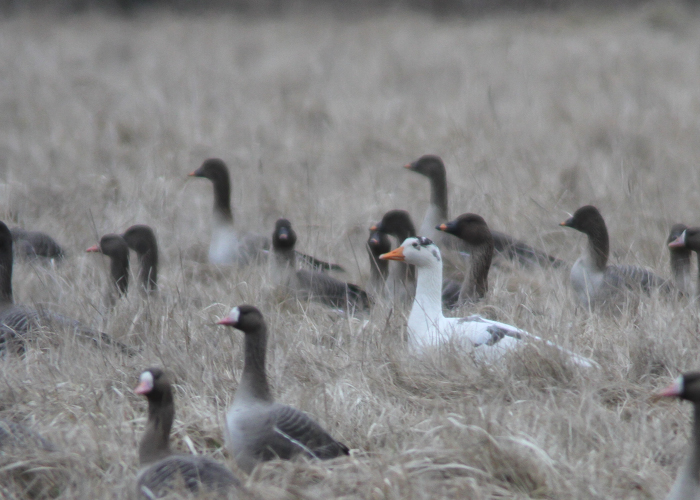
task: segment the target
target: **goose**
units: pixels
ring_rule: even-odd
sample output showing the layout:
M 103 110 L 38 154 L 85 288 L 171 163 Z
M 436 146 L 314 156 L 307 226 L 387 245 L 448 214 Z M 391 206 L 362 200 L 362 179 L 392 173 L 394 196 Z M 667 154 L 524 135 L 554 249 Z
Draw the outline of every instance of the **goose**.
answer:
M 379 256 L 391 250 L 391 243 L 389 238 L 385 233 L 370 230 L 370 235 L 367 241 L 366 247 L 368 252 L 370 264 L 370 279 L 368 287 L 369 292 L 375 299 L 380 298 L 388 298 L 386 288 L 389 272 L 389 267 L 388 262 L 379 259 Z
M 698 278 L 697 293 L 700 293 L 700 227 L 687 227 L 672 241 L 668 242 L 668 247 L 672 252 L 687 251 L 695 251 L 698 263 Z M 673 235 L 673 231 L 670 237 L 669 235 L 669 241 Z M 690 265 L 688 262 L 687 269 L 689 270 Z M 674 278 L 675 276 L 675 269 L 674 271 Z
M 387 288 L 390 296 L 399 301 L 408 304 L 412 302 L 415 295 L 416 279 L 415 266 L 393 265 L 389 267 L 389 276 L 387 282 Z M 386 212 L 379 223 L 372 226 L 370 231 L 388 234 L 396 238 L 398 244 L 407 238 L 416 236 L 415 227 L 408 211 L 395 209 Z M 458 279 L 447 278 L 443 281 L 442 304 L 451 309 L 458 306 L 462 277 L 458 275 Z
M 211 158 L 204 161 L 198 169 L 189 174 L 189 176 L 209 179 L 213 183 L 214 195 L 214 202 L 211 240 L 209 250 L 209 261 L 214 264 L 231 264 L 236 263 L 244 265 L 249 263 L 259 257 L 263 249 L 269 249 L 269 240 L 259 235 L 239 235 L 234 228 L 234 218 L 231 206 L 231 184 L 229 170 L 223 160 L 216 158 Z
M 536 341 L 542 343 L 541 339 L 523 330 L 507 324 L 487 319 L 477 315 L 461 318 L 444 317 L 441 304 L 442 260 L 439 248 L 430 239 L 418 236 L 406 239 L 399 247 L 388 253 L 381 255 L 380 259 L 393 260 L 415 265 L 418 273 L 416 296 L 409 317 L 407 326 L 409 346 L 419 352 L 433 346 L 437 346 L 452 339 L 459 341 L 466 341 L 473 351 L 477 360 L 491 362 L 499 360 L 508 352 L 518 348 L 526 341 Z M 557 348 L 572 364 L 588 368 L 597 367 L 595 362 L 558 346 L 551 342 L 545 341 L 546 345 Z
M 436 227 L 449 218 L 448 213 L 448 198 L 447 191 L 446 170 L 442 159 L 436 155 L 425 155 L 404 166 L 409 170 L 425 176 L 430 180 L 431 190 L 430 204 L 420 229 L 420 234 L 433 240 L 447 248 L 469 252 L 470 248 L 458 244 L 459 240 L 444 238 L 444 235 L 436 231 Z M 535 265 L 543 267 L 560 267 L 564 262 L 544 252 L 501 232 L 491 230 L 496 252 L 504 257 L 528 267 Z
M 116 298 L 125 296 L 128 290 L 129 278 L 129 248 L 122 236 L 115 234 L 107 234 L 102 236 L 99 243 L 86 249 L 87 253 L 102 253 L 110 258 L 110 273 L 112 286 L 108 295 L 108 301 L 112 306 L 115 304 Z
M 693 405 L 694 413 L 692 437 L 690 441 L 691 450 L 683 466 L 679 471 L 678 475 L 666 500 L 700 500 L 700 372 L 691 372 L 684 374 L 658 395 L 662 397 L 674 397 L 690 401 Z
M 147 294 L 156 292 L 158 288 L 157 282 L 158 276 L 158 246 L 155 234 L 151 227 L 139 224 L 131 226 L 123 233 L 122 237 L 130 249 L 134 250 L 137 254 L 140 266 L 139 271 L 139 279 L 143 289 Z
M 494 241 L 490 230 L 484 219 L 476 214 L 467 213 L 460 215 L 457 219 L 436 226 L 437 230 L 456 236 L 472 248 L 470 259 L 470 271 L 463 281 L 459 293 L 458 304 L 472 303 L 482 299 L 488 291 L 488 275 L 494 251 Z
M 590 204 L 576 210 L 573 216 L 560 224 L 577 230 L 587 235 L 588 239 L 588 245 L 571 269 L 570 278 L 577 300 L 580 304 L 587 308 L 600 304 L 612 304 L 617 299 L 624 297 L 625 290 L 643 290 L 648 292 L 652 289 L 662 289 L 665 293 L 670 290 L 668 282 L 642 267 L 627 265 L 608 265 L 609 249 L 609 236 L 604 220 L 598 209 Z
M 26 338 L 29 331 L 42 325 L 60 327 L 72 330 L 80 339 L 90 341 L 98 346 L 107 345 L 119 348 L 123 352 L 130 355 L 134 354 L 133 349 L 117 341 L 107 334 L 95 331 L 82 325 L 76 321 L 47 310 L 36 310 L 15 304 L 13 299 L 12 282 L 13 258 L 13 243 L 10 231 L 4 222 L 0 221 L 0 350 L 10 345 L 23 352 Z
M 212 235 L 209 250 L 209 261 L 214 264 L 231 264 L 235 263 L 245 265 L 259 259 L 265 259 L 271 246 L 270 240 L 265 236 L 251 233 L 239 234 L 234 228 L 234 218 L 231 206 L 231 181 L 228 167 L 223 160 L 216 158 L 211 158 L 204 161 L 198 169 L 190 173 L 189 176 L 209 179 L 213 183 L 214 195 L 214 207 L 213 212 Z M 342 267 L 333 263 L 329 263 L 301 253 L 297 252 L 298 257 L 313 268 L 319 270 L 332 270 L 345 271 Z
M 668 237 L 667 242 L 669 249 L 670 263 L 673 282 L 680 295 L 688 296 L 692 295 L 690 279 L 691 256 L 692 250 L 685 246 L 685 242 L 680 238 L 688 228 L 685 224 L 679 223 L 672 226 Z
M 10 229 L 15 246 L 15 251 L 21 256 L 28 259 L 35 259 L 40 257 L 59 260 L 64 258 L 64 251 L 61 247 L 52 237 L 45 233 L 37 231 L 29 231 L 16 227 Z
M 200 489 L 214 491 L 222 495 L 242 487 L 241 483 L 226 467 L 210 458 L 203 456 L 173 454 L 170 448 L 170 434 L 175 412 L 171 383 L 167 375 L 160 368 L 151 368 L 141 373 L 138 386 L 133 390 L 135 394 L 144 395 L 148 401 L 148 419 L 145 430 L 139 446 L 139 462 L 141 468 L 137 477 L 137 496 L 148 499 L 164 497 L 179 485 L 183 484 L 189 491 L 197 493 Z
M 297 255 L 294 249 L 297 238 L 289 220 L 282 218 L 276 221 L 275 228 L 272 237 L 273 255 L 270 261 L 270 272 L 271 280 L 276 287 L 293 292 L 300 298 L 317 301 L 326 305 L 345 310 L 357 311 L 370 310 L 370 301 L 366 292 L 356 285 L 344 282 L 317 271 L 296 268 L 296 259 Z
M 218 321 L 219 325 L 230 326 L 242 331 L 245 337 L 245 358 L 243 372 L 231 406 L 226 416 L 225 440 L 228 451 L 233 455 L 241 469 L 250 473 L 257 463 L 277 458 L 290 459 L 298 455 L 309 458 L 330 459 L 350 454 L 348 447 L 337 441 L 307 414 L 293 407 L 274 402 L 267 379 L 265 364 L 267 337 L 267 326 L 262 314 L 255 306 L 242 305 L 233 308 L 227 316 Z

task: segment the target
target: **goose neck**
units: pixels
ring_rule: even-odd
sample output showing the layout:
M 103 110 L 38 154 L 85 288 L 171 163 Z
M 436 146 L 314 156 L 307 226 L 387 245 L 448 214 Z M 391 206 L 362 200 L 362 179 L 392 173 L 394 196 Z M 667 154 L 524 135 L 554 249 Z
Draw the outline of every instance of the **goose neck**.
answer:
M 689 292 L 689 288 L 690 266 L 691 268 L 690 259 L 691 257 L 690 252 L 685 249 L 671 249 L 670 256 L 670 262 L 673 279 L 675 285 L 681 293 L 686 294 Z
M 417 309 L 430 318 L 436 318 L 442 315 L 442 306 L 441 302 L 442 286 L 442 262 L 437 262 L 427 266 L 417 267 L 417 284 L 414 305 L 412 311 Z
M 474 248 L 470 257 L 471 263 L 470 272 L 468 278 L 466 278 L 460 293 L 460 301 L 482 299 L 488 291 L 488 275 L 492 259 L 493 251 L 493 244 L 489 249 L 488 245 L 480 246 Z
M 128 253 L 125 255 L 113 256 L 111 257 L 110 272 L 115 288 L 120 295 L 125 295 L 128 289 L 129 275 L 129 266 Z
M 430 177 L 431 191 L 430 203 L 439 208 L 441 219 L 445 221 L 448 217 L 448 195 L 447 190 L 446 175 L 444 171 L 440 172 L 436 172 Z
M 169 438 L 174 418 L 174 403 L 171 391 L 165 391 L 160 400 L 156 401 L 149 400 L 149 412 L 147 425 L 139 447 L 139 460 L 141 465 L 152 463 L 163 458 L 171 453 L 169 445 Z
M 588 253 L 591 261 L 598 270 L 603 271 L 605 270 L 609 256 L 609 236 L 606 228 L 604 224 L 592 228 L 587 232 L 588 240 Z
M 266 375 L 265 364 L 267 337 L 267 329 L 264 325 L 260 325 L 253 331 L 245 333 L 245 356 L 243 372 L 237 394 L 241 394 L 245 397 L 251 397 L 258 400 L 272 402 L 272 398 Z
M 13 303 L 12 281 L 13 259 L 11 246 L 9 250 L 0 255 L 0 303 Z
M 147 291 L 155 291 L 157 288 L 158 260 L 157 249 L 149 248 L 146 252 L 138 255 L 140 267 L 139 273 L 143 288 Z
M 700 403 L 694 403 L 694 414 L 691 450 L 689 459 L 691 465 L 689 469 L 691 471 L 692 477 L 695 483 L 700 483 Z

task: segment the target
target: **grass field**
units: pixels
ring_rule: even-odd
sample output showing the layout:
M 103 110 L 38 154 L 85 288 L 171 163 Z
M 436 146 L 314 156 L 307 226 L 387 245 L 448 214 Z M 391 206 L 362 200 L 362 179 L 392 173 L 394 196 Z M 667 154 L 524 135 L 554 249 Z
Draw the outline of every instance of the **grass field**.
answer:
M 606 15 L 582 12 L 442 21 L 400 12 L 347 22 L 331 16 L 250 20 L 225 15 L 188 18 L 154 14 L 128 19 L 93 16 L 62 18 L 20 16 L 0 21 L 0 218 L 9 224 L 50 232 L 70 251 L 67 260 L 57 268 L 19 262 L 15 267 L 15 301 L 29 305 L 44 303 L 143 349 L 132 358 L 47 334 L 31 345 L 26 356 L 0 359 L 0 417 L 32 426 L 61 448 L 47 455 L 29 450 L 0 455 L 0 496 L 20 498 L 28 480 L 37 498 L 126 498 L 131 496 L 147 403 L 132 392 L 143 369 L 156 365 L 171 370 L 176 381 L 175 448 L 207 453 L 236 467 L 221 448 L 223 419 L 242 369 L 242 334 L 213 325 L 231 306 L 252 302 L 264 312 L 271 329 L 268 366 L 276 399 L 311 413 L 354 451 L 351 457 L 330 462 L 277 462 L 262 465 L 243 481 L 260 498 L 474 499 L 489 498 L 663 499 L 683 458 L 690 429 L 690 405 L 649 399 L 681 372 L 699 368 L 698 304 L 647 297 L 612 318 L 576 310 L 566 270 L 526 270 L 504 266 L 492 270 L 488 299 L 467 310 L 512 323 L 594 359 L 604 367 L 595 374 L 571 369 L 532 346 L 496 366 L 478 366 L 469 354 L 449 346 L 422 359 L 411 356 L 404 348 L 405 312 L 376 308 L 368 322 L 344 319 L 315 305 L 279 306 L 270 297 L 263 268 L 221 269 L 206 264 L 212 195 L 208 181 L 186 178 L 208 156 L 222 157 L 231 166 L 236 226 L 270 234 L 277 217 L 286 216 L 296 226 L 300 250 L 342 263 L 349 270 L 343 278 L 362 284 L 370 275 L 364 245 L 369 225 L 391 208 L 409 209 L 418 224 L 428 203 L 428 181 L 401 168 L 424 153 L 441 154 L 448 168 L 451 214 L 478 212 L 491 224 L 573 263 L 585 237 L 557 225 L 579 206 L 591 202 L 601 209 L 611 233 L 612 261 L 644 265 L 668 277 L 667 231 L 673 223 L 700 224 L 700 84 L 700 19 L 680 4 L 661 3 Z M 106 308 L 107 260 L 83 251 L 106 232 L 121 232 L 135 222 L 154 226 L 161 246 L 161 297 L 147 303 L 135 290 L 112 311 Z

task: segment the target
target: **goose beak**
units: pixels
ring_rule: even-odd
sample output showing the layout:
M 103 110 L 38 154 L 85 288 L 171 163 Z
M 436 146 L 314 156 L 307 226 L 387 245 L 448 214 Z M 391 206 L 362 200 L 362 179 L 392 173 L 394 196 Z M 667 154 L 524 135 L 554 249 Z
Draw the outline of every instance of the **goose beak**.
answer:
M 386 260 L 405 261 L 405 257 L 403 253 L 403 248 L 404 247 L 400 246 L 388 253 L 383 254 L 379 256 L 379 259 Z
M 190 173 L 189 172 L 188 176 L 197 176 L 196 171 L 194 171 Z
M 405 165 L 404 164 L 404 168 L 408 169 L 412 169 L 413 168 L 413 164 L 411 163 L 409 163 Z
M 445 232 L 452 234 L 455 229 L 455 226 L 453 222 L 447 222 L 449 223 L 444 223 L 437 226 L 436 225 L 436 229 Z
M 571 226 L 573 222 L 573 217 L 564 221 L 559 224 L 560 226 L 564 226 L 571 227 Z
M 686 232 L 684 229 L 683 233 L 674 240 L 668 244 L 669 249 L 670 248 L 676 248 L 685 247 L 686 239 Z
M 86 252 L 100 252 L 100 248 L 99 245 L 94 245 L 86 249 Z
M 286 228 L 282 228 L 279 230 L 278 237 L 281 240 L 287 240 L 289 236 L 289 232 L 288 231 Z
M 216 322 L 217 325 L 233 326 L 235 327 L 237 323 L 237 320 L 234 320 L 228 316 L 223 318 Z
M 141 394 L 141 395 L 149 393 L 153 388 L 152 384 L 149 384 L 147 380 L 142 380 L 134 390 L 135 395 L 136 394 Z
M 378 231 L 378 227 L 377 224 L 372 225 L 369 229 L 371 231 Z
M 681 376 L 665 389 L 656 395 L 662 397 L 676 397 L 680 396 L 683 392 L 683 377 Z

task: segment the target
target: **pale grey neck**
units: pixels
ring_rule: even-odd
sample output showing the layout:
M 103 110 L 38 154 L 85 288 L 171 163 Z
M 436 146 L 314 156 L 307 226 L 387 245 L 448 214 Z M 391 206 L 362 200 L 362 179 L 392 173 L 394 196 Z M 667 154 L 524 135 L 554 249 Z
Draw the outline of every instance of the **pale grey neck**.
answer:
M 421 267 L 417 267 L 417 282 L 416 295 L 411 315 L 415 312 L 423 314 L 432 319 L 439 317 L 442 313 L 441 294 L 442 296 L 442 262 L 435 262 L 428 266 Z

